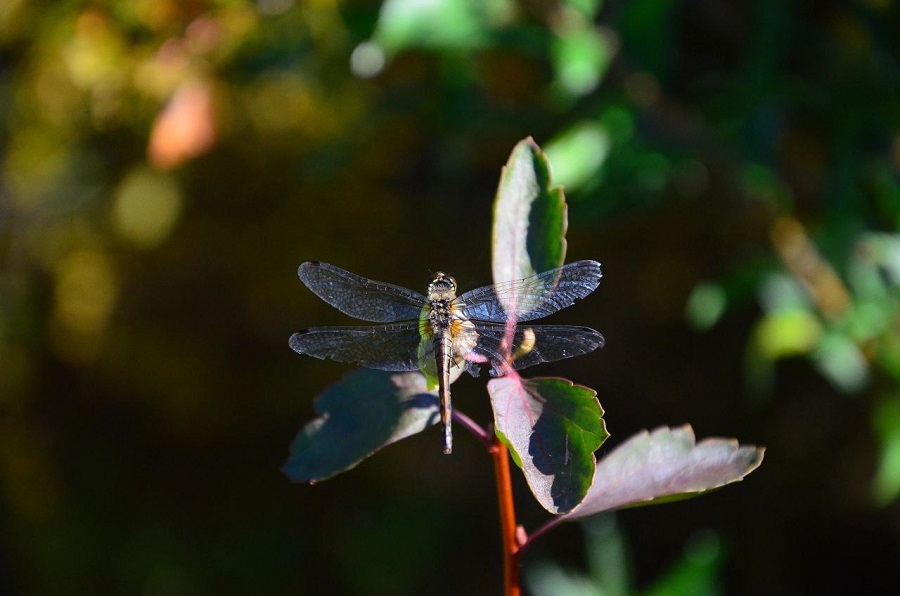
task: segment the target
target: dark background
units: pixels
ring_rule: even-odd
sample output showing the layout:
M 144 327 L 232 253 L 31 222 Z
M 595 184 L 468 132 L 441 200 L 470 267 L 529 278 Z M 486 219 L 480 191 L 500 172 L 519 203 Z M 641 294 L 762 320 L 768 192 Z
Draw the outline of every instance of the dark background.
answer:
M 710 0 L 353 2 L 271 0 L 118 2 L 21 1 L 0 8 L 0 594 L 101 593 L 497 594 L 501 587 L 498 523 L 490 460 L 478 444 L 459 430 L 453 457 L 442 456 L 434 429 L 387 448 L 357 468 L 316 486 L 292 485 L 279 471 L 293 435 L 313 414 L 313 398 L 349 368 L 295 355 L 286 340 L 298 327 L 349 323 L 302 286 L 294 273 L 301 261 L 315 259 L 421 291 L 435 270 L 451 271 L 465 290 L 490 282 L 491 207 L 500 171 L 515 143 L 529 135 L 547 150 L 569 202 L 568 260 L 601 260 L 605 276 L 598 292 L 553 320 L 588 325 L 605 333 L 605 350 L 534 370 L 532 374 L 560 375 L 597 390 L 612 436 L 598 456 L 641 429 L 691 423 L 699 437 L 726 436 L 768 447 L 764 465 L 741 483 L 695 500 L 620 513 L 604 544 L 620 546 L 620 592 L 763 594 L 893 592 L 900 558 L 900 244 L 898 6 L 887 0 L 808 2 Z M 548 535 L 523 558 L 530 589 L 541 593 L 536 573 L 559 567 L 597 586 L 612 580 L 591 564 L 599 547 L 573 523 Z M 491 418 L 483 379 L 464 379 L 454 386 L 455 405 L 481 423 Z M 519 520 L 531 531 L 548 519 L 516 476 Z M 697 565 L 697 542 L 708 546 L 698 584 L 676 582 Z

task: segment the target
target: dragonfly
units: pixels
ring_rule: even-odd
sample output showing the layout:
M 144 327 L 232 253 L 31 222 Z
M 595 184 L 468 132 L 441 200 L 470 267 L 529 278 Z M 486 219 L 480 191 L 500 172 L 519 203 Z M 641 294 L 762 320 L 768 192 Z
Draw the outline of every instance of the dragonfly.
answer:
M 438 271 L 432 279 L 425 295 L 398 285 L 368 279 L 327 263 L 316 261 L 305 262 L 297 269 L 301 281 L 322 300 L 349 316 L 381 325 L 312 327 L 300 330 L 291 336 L 289 344 L 296 353 L 387 371 L 420 371 L 437 378 L 442 428 L 442 450 L 447 454 L 452 452 L 452 408 L 450 384 L 464 371 L 478 377 L 481 365 L 489 365 L 491 376 L 501 376 L 509 371 L 586 354 L 604 345 L 604 336 L 589 327 L 566 325 L 520 325 L 525 322 L 548 316 L 587 296 L 598 287 L 601 276 L 600 263 L 585 259 L 525 278 L 477 288 L 457 296 L 457 283 L 453 277 Z

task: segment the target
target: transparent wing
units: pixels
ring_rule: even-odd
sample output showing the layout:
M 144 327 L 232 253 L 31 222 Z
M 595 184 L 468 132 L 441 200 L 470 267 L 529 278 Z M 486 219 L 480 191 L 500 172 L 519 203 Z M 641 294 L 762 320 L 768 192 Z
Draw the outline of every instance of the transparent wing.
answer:
M 418 347 L 421 340 L 417 323 L 411 323 L 377 326 L 315 327 L 302 330 L 292 335 L 289 342 L 291 348 L 298 353 L 305 354 L 321 359 L 329 359 L 341 362 L 353 363 L 364 367 L 387 371 L 419 371 Z
M 573 304 L 576 299 L 584 298 L 596 289 L 601 277 L 600 264 L 594 261 L 586 260 L 571 263 L 555 269 L 526 278 L 479 288 L 463 294 L 458 300 L 464 314 L 470 319 L 502 323 L 507 321 L 507 312 L 505 304 L 512 304 L 517 321 L 527 321 L 542 318 Z
M 552 362 L 589 353 L 604 345 L 605 341 L 602 335 L 595 330 L 587 327 L 560 325 L 523 325 L 517 327 L 515 331 L 512 351 L 514 355 L 513 368 L 522 369 L 541 363 Z M 478 342 L 473 351 L 478 355 L 489 359 L 492 364 L 503 362 L 500 345 L 505 333 L 505 324 L 477 323 L 476 328 L 479 335 Z M 494 364 L 493 371 L 498 371 L 501 367 Z
M 305 285 L 324 301 L 348 315 L 361 320 L 385 323 L 417 319 L 426 299 L 423 295 L 400 286 L 372 280 L 359 276 L 329 264 L 316 261 L 302 263 L 298 270 L 298 275 Z

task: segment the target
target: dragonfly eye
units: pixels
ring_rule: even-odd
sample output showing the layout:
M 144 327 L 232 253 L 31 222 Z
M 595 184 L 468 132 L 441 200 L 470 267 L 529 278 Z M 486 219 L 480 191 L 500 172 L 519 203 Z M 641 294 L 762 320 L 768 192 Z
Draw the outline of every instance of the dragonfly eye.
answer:
M 440 272 L 438 272 L 429 286 L 429 293 L 437 291 L 442 292 L 451 292 L 455 293 L 457 286 L 456 281 L 453 277 Z

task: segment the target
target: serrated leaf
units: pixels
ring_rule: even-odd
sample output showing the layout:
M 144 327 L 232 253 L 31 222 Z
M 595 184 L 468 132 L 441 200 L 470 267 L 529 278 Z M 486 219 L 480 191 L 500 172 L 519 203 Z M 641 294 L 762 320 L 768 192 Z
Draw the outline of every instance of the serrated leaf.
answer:
M 529 486 L 539 502 L 551 513 L 565 513 L 580 503 L 589 489 L 595 466 L 594 453 L 608 436 L 602 416 L 603 412 L 593 390 L 559 378 L 522 379 L 519 375 L 512 373 L 507 376 L 492 380 L 487 384 L 494 412 L 496 434 L 509 448 L 514 461 L 522 468 Z
M 492 270 L 495 283 L 520 279 L 561 266 L 564 261 L 566 249 L 567 209 L 562 188 L 552 188 L 552 176 L 549 161 L 532 138 L 528 137 L 516 145 L 502 171 L 494 207 L 494 218 L 492 244 Z
M 313 482 L 325 479 L 355 466 L 361 461 L 387 445 L 423 430 L 439 421 L 439 407 L 436 395 L 428 392 L 424 375 L 412 372 L 394 373 L 360 368 L 346 375 L 342 381 L 327 388 L 315 401 L 315 410 L 320 416 L 306 424 L 296 436 L 291 446 L 289 459 L 281 470 L 294 482 Z
M 611 452 L 597 464 L 594 481 L 583 502 L 575 509 L 565 516 L 565 520 L 574 520 L 614 509 L 652 504 L 692 497 L 741 479 L 760 465 L 764 455 L 764 448 L 750 445 L 739 445 L 735 439 L 711 438 L 696 443 L 692 428 L 686 425 L 678 428 L 661 427 L 651 432 L 644 431 L 632 437 Z

